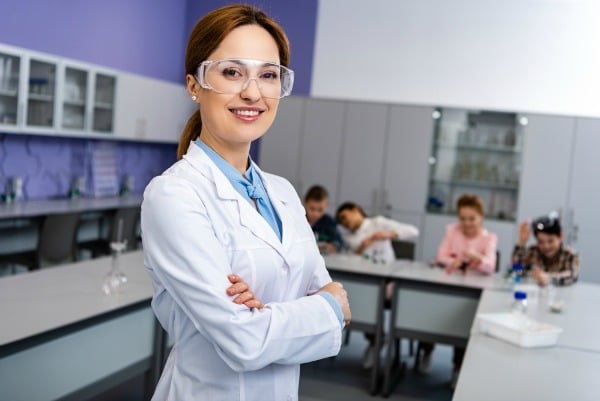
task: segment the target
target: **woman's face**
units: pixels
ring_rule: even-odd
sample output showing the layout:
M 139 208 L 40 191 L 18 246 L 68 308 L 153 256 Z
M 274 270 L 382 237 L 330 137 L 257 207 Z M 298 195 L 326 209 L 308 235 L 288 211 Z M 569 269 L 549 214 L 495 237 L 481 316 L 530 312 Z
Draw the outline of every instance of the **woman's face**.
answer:
M 356 231 L 361 226 L 364 219 L 363 215 L 361 214 L 359 210 L 355 208 L 356 209 L 346 209 L 338 213 L 337 217 L 340 224 L 347 229 L 351 231 Z
M 478 235 L 482 227 L 483 217 L 475 208 L 469 207 L 464 206 L 459 209 L 458 214 L 459 222 L 459 226 L 461 230 L 466 237 L 473 237 Z
M 210 136 L 210 141 L 219 143 L 232 148 L 237 145 L 246 146 L 252 141 L 262 136 L 272 124 L 278 107 L 279 99 L 265 98 L 261 93 L 255 80 L 250 80 L 247 88 L 236 94 L 223 94 L 201 87 L 192 75 L 187 76 L 188 89 L 191 95 L 197 95 L 202 121 L 202 128 L 201 135 L 205 137 Z M 214 52 L 209 56 L 207 60 L 238 59 L 254 59 L 279 64 L 279 51 L 276 43 L 272 36 L 263 28 L 257 25 L 246 25 L 237 28 L 229 33 Z
M 561 246 L 562 240 L 561 236 L 559 236 L 542 232 L 539 232 L 536 234 L 537 246 L 541 253 L 547 258 L 551 258 L 555 256 L 558 252 Z

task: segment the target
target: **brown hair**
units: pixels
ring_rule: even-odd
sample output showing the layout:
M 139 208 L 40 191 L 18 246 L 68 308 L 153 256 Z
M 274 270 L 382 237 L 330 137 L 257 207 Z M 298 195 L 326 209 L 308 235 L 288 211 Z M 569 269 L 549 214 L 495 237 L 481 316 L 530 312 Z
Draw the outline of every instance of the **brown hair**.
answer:
M 325 188 L 319 185 L 315 185 L 311 187 L 310 187 L 305 196 L 304 200 L 306 201 L 313 200 L 319 202 L 329 198 L 329 194 Z
M 337 208 L 336 213 L 336 219 L 339 220 L 339 217 L 342 212 L 346 210 L 356 210 L 364 217 L 368 217 L 362 208 L 362 207 L 357 204 L 353 202 L 344 202 Z
M 471 194 L 462 194 L 457 201 L 457 212 L 464 207 L 468 207 L 472 208 L 478 212 L 482 216 L 484 216 L 484 205 L 482 200 L 479 196 Z
M 185 74 L 195 75 L 198 67 L 202 61 L 206 60 L 217 48 L 227 35 L 236 28 L 246 25 L 257 25 L 265 29 L 274 38 L 279 50 L 280 65 L 289 67 L 289 43 L 284 31 L 276 22 L 256 7 L 242 4 L 235 4 L 222 7 L 212 11 L 199 20 L 193 29 L 188 40 L 185 61 Z M 190 142 L 198 138 L 202 127 L 200 111 L 196 110 L 187 123 L 181 135 L 177 151 L 177 156 L 180 160 L 188 149 Z

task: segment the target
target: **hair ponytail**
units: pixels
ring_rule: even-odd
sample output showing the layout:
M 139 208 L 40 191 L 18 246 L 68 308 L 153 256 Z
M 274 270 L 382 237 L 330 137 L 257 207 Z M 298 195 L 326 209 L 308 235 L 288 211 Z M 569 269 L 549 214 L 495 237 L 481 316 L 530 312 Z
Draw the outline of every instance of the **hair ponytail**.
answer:
M 180 138 L 177 150 L 177 160 L 181 159 L 186 153 L 189 147 L 190 143 L 198 138 L 200 134 L 202 126 L 202 122 L 199 110 L 196 110 L 189 119 L 185 126 Z

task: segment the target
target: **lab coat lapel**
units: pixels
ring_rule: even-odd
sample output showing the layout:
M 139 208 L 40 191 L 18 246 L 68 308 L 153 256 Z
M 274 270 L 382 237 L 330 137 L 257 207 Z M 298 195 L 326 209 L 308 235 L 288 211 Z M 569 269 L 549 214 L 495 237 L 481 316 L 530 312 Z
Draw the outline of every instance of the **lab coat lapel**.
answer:
M 287 251 L 291 248 L 293 240 L 293 234 L 295 231 L 295 221 L 289 209 L 289 204 L 292 200 L 288 198 L 290 193 L 279 190 L 276 186 L 271 183 L 269 179 L 256 164 L 254 164 L 255 170 L 260 176 L 270 200 L 281 221 L 282 233 L 282 239 L 281 243 L 285 251 Z
M 237 203 L 237 207 L 240 224 L 248 229 L 256 236 L 268 244 L 273 248 L 285 259 L 284 247 L 271 227 L 263 217 L 259 213 L 254 206 L 239 194 L 220 170 L 210 159 L 201 148 L 193 143 L 191 143 L 187 153 L 184 157 L 202 174 L 215 184 L 216 193 L 219 198 L 226 201 L 233 201 Z M 284 228 L 282 237 L 285 243 L 286 230 Z M 282 227 L 286 227 L 284 220 L 281 216 L 282 222 Z M 274 205 L 278 214 L 282 208 L 278 208 Z M 271 194 L 266 187 L 269 197 Z M 265 179 L 262 173 L 261 178 Z

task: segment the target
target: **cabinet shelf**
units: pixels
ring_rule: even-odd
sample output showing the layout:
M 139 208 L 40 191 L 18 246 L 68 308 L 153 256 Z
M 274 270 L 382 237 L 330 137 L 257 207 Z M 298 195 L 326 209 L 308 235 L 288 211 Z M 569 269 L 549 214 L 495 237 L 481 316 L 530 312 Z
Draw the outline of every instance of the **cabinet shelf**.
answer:
M 85 107 L 86 103 L 84 101 L 80 100 L 65 100 L 64 103 L 65 106 L 78 107 Z
M 30 101 L 47 102 L 52 102 L 54 101 L 54 97 L 53 95 L 45 94 L 29 93 L 28 96 Z
M 446 185 L 456 187 L 468 187 L 479 188 L 494 189 L 512 191 L 518 191 L 518 185 L 509 183 L 503 183 L 488 181 L 464 180 L 455 179 L 449 180 L 432 179 L 431 181 L 434 183 Z
M 113 109 L 113 105 L 112 103 L 104 102 L 95 102 L 94 104 L 94 108 L 99 109 L 107 110 L 111 110 Z
M 9 97 L 17 97 L 18 92 L 16 89 L 12 89 L 0 88 L 0 96 Z
M 453 144 L 439 143 L 436 145 L 438 149 L 450 150 L 467 151 L 489 152 L 496 153 L 521 154 L 521 149 L 506 146 L 482 145 L 460 144 Z

